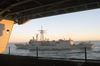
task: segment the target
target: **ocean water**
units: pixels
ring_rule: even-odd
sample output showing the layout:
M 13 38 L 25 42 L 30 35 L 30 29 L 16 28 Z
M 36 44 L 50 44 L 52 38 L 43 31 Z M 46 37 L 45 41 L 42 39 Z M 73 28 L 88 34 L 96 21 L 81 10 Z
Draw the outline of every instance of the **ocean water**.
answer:
M 38 55 L 39 57 L 54 58 L 72 58 L 81 59 L 85 59 L 85 50 L 83 49 L 68 49 L 66 50 L 40 50 L 38 51 Z M 29 56 L 36 56 L 36 50 L 26 49 L 17 49 L 17 48 L 14 44 L 16 43 L 8 43 L 6 50 L 7 51 L 5 51 L 0 54 L 9 54 L 9 46 L 10 48 L 10 54 L 13 55 Z M 91 41 L 91 43 L 96 44 L 92 47 L 94 48 L 88 49 L 87 50 L 87 59 L 95 59 L 100 60 L 100 41 Z M 76 44 L 80 43 L 80 41 L 74 41 L 75 45 Z M 83 42 L 87 42 L 89 41 L 85 41 Z M 25 43 L 20 43 L 23 44 Z

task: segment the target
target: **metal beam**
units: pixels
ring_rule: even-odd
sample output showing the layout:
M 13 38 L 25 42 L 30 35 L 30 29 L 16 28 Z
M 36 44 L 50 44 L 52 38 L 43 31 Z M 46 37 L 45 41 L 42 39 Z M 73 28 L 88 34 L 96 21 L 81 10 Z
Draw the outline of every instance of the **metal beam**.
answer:
M 34 15 L 46 13 L 51 12 L 55 10 L 59 10 L 57 11 L 62 10 L 63 10 L 67 12 L 65 9 L 73 8 L 73 6 L 69 7 L 67 7 L 63 8 L 63 7 L 59 9 L 55 9 L 44 12 L 43 12 L 32 14 L 31 15 Z M 88 9 L 86 5 L 90 5 L 88 4 L 84 4 L 75 6 L 74 7 L 84 6 Z M 30 16 L 30 15 L 26 15 L 28 16 L 24 15 L 26 16 L 19 16 L 21 17 L 25 17 Z M 94 4 L 93 2 L 92 4 Z M 97 3 L 97 2 L 96 1 L 96 3 Z M 91 3 L 90 4 L 91 6 Z M 19 17 L 18 16 L 18 18 L 19 18 Z
M 16 1 L 21 2 L 19 0 Z
M 71 0 L 65 0 L 63 1 L 50 4 L 37 7 L 24 10 L 12 13 L 13 14 L 15 14 L 27 11 L 35 9 L 44 7 L 54 5 L 66 2 L 67 1 L 73 1 Z
M 98 7 L 100 7 L 99 3 L 97 3 Z
M 4 2 L 3 0 L 0 4 L 0 5 L 4 3 Z
M 52 11 L 49 11 L 38 13 L 33 14 L 29 15 L 25 16 L 27 15 L 23 16 L 18 17 L 18 18 L 25 17 L 32 16 L 33 15 L 37 15 L 45 13 L 52 12 L 53 11 L 54 13 L 54 10 L 50 10 Z M 60 9 L 59 8 L 59 10 L 60 10 Z
M 21 2 L 19 0 L 16 1 Z M 24 9 L 26 8 L 24 7 L 23 7 Z
M 4 15 L 4 18 L 8 16 L 9 15 L 11 14 L 9 13 L 8 13 Z
M 85 4 L 85 8 L 88 9 L 88 8 Z
M 49 6 L 59 4 L 66 2 L 66 0 L 65 1 L 54 3 L 50 4 L 37 7 L 24 10 L 12 13 L 13 14 L 15 14 L 27 11 L 35 9 L 40 8 L 47 6 Z M 90 5 L 96 3 L 100 3 L 100 1 L 98 2 L 97 2 L 85 4 L 74 6 L 77 7 L 81 6 Z M 86 7 L 88 10 L 87 6 Z M 70 1 L 72 0 L 69 0 Z M 68 0 L 67 0 L 67 1 L 68 1 Z
M 8 10 L 14 7 L 15 6 L 20 5 L 31 1 L 33 0 L 27 0 L 29 1 L 24 1 L 19 3 L 13 4 L 9 6 L 0 12 L 0 16 L 1 15 Z
M 66 9 L 62 9 L 66 12 L 68 11 Z
M 53 11 L 58 14 L 60 14 L 55 10 Z
M 74 6 L 73 8 L 77 11 L 77 10 Z
M 37 15 L 43 16 L 43 14 L 39 14 Z
M 35 0 L 32 0 L 35 2 L 42 6 L 44 5 L 39 2 Z
M 34 15 L 42 14 L 52 12 L 61 10 L 65 10 L 67 12 L 65 9 L 69 8 L 73 8 L 71 7 L 65 7 L 67 8 L 63 8 L 52 10 L 51 10 L 44 12 L 37 13 L 28 15 L 23 16 L 19 16 L 18 18 L 31 16 Z
M 2 9 L 0 8 L 0 10 L 4 10 Z
M 59 9 L 51 10 L 44 12 L 37 13 L 29 15 L 22 16 L 18 17 L 18 18 L 30 16 L 35 15 L 46 13 L 52 12 L 53 10 L 53 12 L 57 10 L 59 11 L 60 10 L 65 10 L 67 12 L 65 9 L 73 8 L 73 6 L 71 7 L 61 8 Z M 76 5 L 75 7 L 77 7 Z M 85 7 L 85 4 L 84 5 Z M 79 5 L 78 4 L 78 6 L 79 6 Z M 82 5 L 81 4 L 81 6 L 82 6 Z

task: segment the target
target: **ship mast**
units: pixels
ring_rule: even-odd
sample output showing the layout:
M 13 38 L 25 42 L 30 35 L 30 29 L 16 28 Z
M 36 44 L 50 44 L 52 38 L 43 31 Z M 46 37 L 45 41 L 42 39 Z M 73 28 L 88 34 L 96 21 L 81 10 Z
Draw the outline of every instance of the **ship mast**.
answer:
M 44 41 L 44 33 L 47 31 L 42 29 L 44 28 L 41 26 L 41 30 L 39 30 L 41 35 L 40 36 L 40 40 L 43 41 Z
M 36 41 L 38 41 L 38 34 L 36 34 Z

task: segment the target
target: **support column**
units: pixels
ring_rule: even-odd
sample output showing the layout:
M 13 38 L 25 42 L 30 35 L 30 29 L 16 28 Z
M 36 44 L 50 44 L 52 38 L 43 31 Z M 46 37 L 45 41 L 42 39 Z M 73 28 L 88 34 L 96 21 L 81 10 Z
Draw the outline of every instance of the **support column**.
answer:
M 9 40 L 10 35 L 13 27 L 14 21 L 3 19 L 0 21 L 0 53 L 1 53 L 6 50 L 7 45 Z

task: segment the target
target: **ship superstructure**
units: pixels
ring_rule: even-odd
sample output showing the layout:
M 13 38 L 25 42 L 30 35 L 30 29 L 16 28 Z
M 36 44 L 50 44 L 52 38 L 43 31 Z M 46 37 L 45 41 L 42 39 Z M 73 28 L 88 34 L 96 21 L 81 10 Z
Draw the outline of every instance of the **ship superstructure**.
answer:
M 95 45 L 93 43 L 92 45 L 89 41 L 88 43 L 82 42 L 76 45 L 75 43 L 74 45 L 74 41 L 69 38 L 69 40 L 64 40 L 66 39 L 62 40 L 64 39 L 59 39 L 58 41 L 52 40 L 54 41 L 49 41 L 49 39 L 45 40 L 44 39 L 44 33 L 47 31 L 42 29 L 44 28 L 41 26 L 41 30 L 38 31 L 40 31 L 40 41 L 38 41 L 38 36 L 39 34 L 36 34 L 36 39 L 33 37 L 34 38 L 29 41 L 29 44 L 23 44 L 25 45 L 21 44 L 16 44 L 14 45 L 18 48 L 22 48 L 26 49 L 24 48 L 31 49 L 36 49 L 37 46 L 39 49 L 66 49 L 70 48 L 68 49 L 73 48 L 82 48 L 86 47 L 91 48 Z
M 44 28 L 41 26 L 41 30 L 39 30 L 41 35 L 40 36 L 40 40 L 43 41 L 44 41 L 44 33 L 47 31 L 42 29 Z

